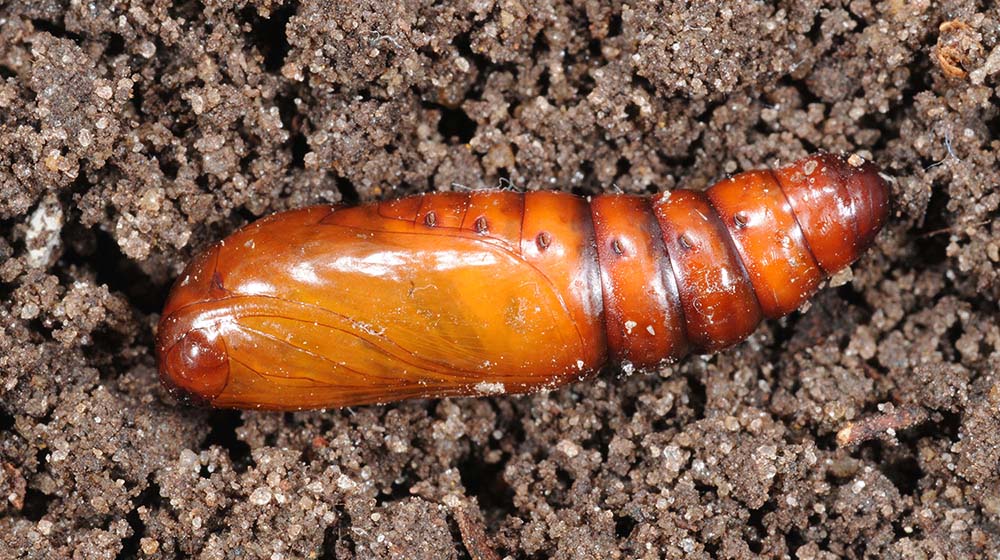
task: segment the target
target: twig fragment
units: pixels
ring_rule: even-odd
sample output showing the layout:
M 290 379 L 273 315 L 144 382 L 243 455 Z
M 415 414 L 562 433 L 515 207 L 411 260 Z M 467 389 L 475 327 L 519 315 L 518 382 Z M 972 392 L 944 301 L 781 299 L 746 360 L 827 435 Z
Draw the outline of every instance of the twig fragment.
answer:
M 475 500 L 456 500 L 451 509 L 457 523 L 464 545 L 472 560 L 499 560 L 499 555 L 494 551 L 492 540 L 487 536 L 481 512 Z
M 887 410 L 880 414 L 849 423 L 837 433 L 836 439 L 839 446 L 844 447 L 855 445 L 873 439 L 883 437 L 894 437 L 896 431 L 914 426 L 927 420 L 929 415 L 925 408 L 915 405 L 906 405 L 897 409 L 891 403 L 886 405 Z

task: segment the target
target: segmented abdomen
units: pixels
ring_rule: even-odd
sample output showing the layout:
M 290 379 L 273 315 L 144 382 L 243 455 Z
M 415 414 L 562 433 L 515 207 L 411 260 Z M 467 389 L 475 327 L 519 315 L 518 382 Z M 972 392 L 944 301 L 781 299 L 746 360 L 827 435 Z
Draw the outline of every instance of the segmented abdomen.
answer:
M 660 194 L 649 201 L 604 195 L 592 201 L 601 265 L 609 348 L 612 358 L 645 367 L 664 359 L 676 359 L 689 351 L 712 352 L 745 339 L 763 318 L 778 318 L 800 307 L 825 278 L 850 264 L 869 246 L 888 215 L 889 190 L 874 166 L 859 159 L 820 154 L 775 171 L 750 171 L 722 181 L 703 193 L 683 190 Z

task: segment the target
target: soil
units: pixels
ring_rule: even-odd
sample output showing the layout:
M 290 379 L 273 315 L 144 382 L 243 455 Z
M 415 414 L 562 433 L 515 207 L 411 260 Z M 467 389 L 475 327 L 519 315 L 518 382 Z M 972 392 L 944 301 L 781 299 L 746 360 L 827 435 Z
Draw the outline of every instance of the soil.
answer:
M 1000 335 L 997 302 L 1000 295 L 1000 13 L 991 1 L 812 1 L 766 3 L 477 0 L 459 2 L 221 1 L 79 2 L 40 0 L 0 5 L 0 548 L 19 558 L 663 558 L 963 558 L 1000 556 Z M 368 201 L 410 193 L 504 185 L 590 194 L 704 187 L 728 174 L 794 159 L 820 149 L 856 152 L 877 162 L 893 180 L 893 219 L 847 282 L 824 291 L 801 313 L 765 325 L 746 342 L 721 354 L 630 377 L 610 368 L 591 381 L 532 396 L 410 402 L 357 409 L 278 414 L 184 408 L 171 400 L 157 380 L 152 332 L 171 282 L 190 258 L 209 243 L 261 215 L 313 203 Z

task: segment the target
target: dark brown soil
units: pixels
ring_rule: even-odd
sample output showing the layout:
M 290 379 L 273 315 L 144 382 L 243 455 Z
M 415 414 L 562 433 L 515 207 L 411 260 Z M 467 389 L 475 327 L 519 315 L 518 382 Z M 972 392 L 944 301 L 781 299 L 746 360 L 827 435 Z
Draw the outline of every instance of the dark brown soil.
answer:
M 1000 292 L 1000 14 L 990 1 L 757 3 L 480 0 L 457 2 L 213 0 L 130 2 L 40 0 L 0 4 L 0 550 L 25 558 L 529 558 L 794 557 L 972 558 L 1000 556 L 1000 332 L 997 303 Z M 158 385 L 151 336 L 171 280 L 198 249 L 260 215 L 313 202 L 366 201 L 408 193 L 510 183 L 525 189 L 650 192 L 681 186 L 698 188 L 738 171 L 791 160 L 819 149 L 857 152 L 878 162 L 894 178 L 895 218 L 846 284 L 822 292 L 805 312 L 766 325 L 746 343 L 712 358 L 693 358 L 669 370 L 626 377 L 611 371 L 560 391 L 524 397 L 428 401 L 329 412 L 270 414 L 189 409 L 175 404 Z M 851 433 L 875 438 L 840 447 L 837 432 L 868 418 Z

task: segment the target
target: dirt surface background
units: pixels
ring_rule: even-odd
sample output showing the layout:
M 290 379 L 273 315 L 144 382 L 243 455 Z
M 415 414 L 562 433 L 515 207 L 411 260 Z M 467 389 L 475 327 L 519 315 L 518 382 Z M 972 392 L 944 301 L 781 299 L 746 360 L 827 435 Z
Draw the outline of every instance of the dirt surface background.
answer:
M 491 558 L 832 557 L 967 558 L 1000 555 L 1000 331 L 998 327 L 1000 206 L 1000 13 L 986 1 L 726 3 L 481 0 L 462 2 L 221 1 L 139 2 L 41 0 L 0 6 L 0 548 L 23 558 Z M 848 283 L 822 292 L 805 312 L 765 326 L 747 342 L 712 358 L 695 357 L 664 371 L 626 377 L 613 370 L 560 391 L 524 397 L 417 402 L 326 412 L 269 415 L 177 407 L 158 384 L 152 330 L 172 279 L 197 250 L 260 215 L 310 203 L 367 201 L 410 193 L 510 183 L 524 189 L 651 192 L 677 187 L 700 188 L 735 172 L 791 160 L 819 149 L 853 151 L 874 159 L 895 179 L 896 215 Z M 835 435 L 850 422 L 900 412 L 924 421 L 842 449 Z

